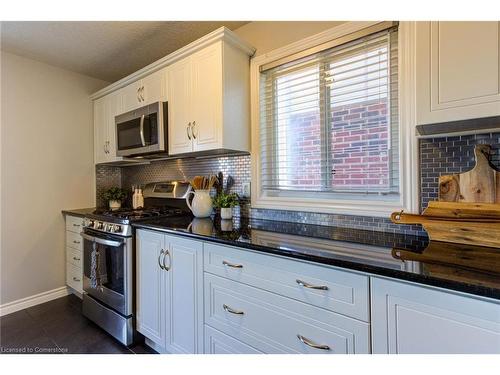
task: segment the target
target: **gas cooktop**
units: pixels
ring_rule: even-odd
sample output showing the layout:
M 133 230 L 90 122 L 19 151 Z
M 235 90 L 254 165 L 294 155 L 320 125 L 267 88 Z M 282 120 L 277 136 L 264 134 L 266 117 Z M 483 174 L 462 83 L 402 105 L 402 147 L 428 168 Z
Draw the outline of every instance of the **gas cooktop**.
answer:
M 152 207 L 150 208 L 145 208 L 137 209 L 127 208 L 115 210 L 100 209 L 96 210 L 91 214 L 94 216 L 101 216 L 104 218 L 115 218 L 123 220 L 134 221 L 148 218 L 170 216 L 175 216 L 185 214 L 186 212 L 180 209 L 172 207 Z

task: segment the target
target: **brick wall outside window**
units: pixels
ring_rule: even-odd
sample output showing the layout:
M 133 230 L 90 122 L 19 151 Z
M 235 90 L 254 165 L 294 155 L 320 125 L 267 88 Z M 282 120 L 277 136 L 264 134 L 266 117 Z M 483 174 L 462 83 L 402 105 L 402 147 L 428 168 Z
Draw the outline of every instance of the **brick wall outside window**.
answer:
M 390 160 L 388 148 L 389 125 L 387 119 L 387 100 L 383 98 L 369 101 L 334 107 L 330 110 L 330 132 L 329 141 L 331 168 L 321 164 L 322 148 L 320 135 L 321 131 L 321 121 L 318 112 L 302 112 L 290 117 L 287 128 L 287 156 L 288 184 L 295 186 L 315 190 L 320 189 L 322 185 L 321 174 L 330 173 L 332 168 L 336 171 L 331 176 L 329 187 L 336 189 L 355 189 L 380 190 L 389 189 L 390 179 Z

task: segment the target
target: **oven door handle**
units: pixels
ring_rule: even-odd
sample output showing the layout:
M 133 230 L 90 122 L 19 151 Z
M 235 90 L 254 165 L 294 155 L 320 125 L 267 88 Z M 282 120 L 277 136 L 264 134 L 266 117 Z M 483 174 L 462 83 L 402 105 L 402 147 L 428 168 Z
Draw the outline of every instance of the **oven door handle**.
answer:
M 83 232 L 80 233 L 83 238 L 89 240 L 89 241 L 93 241 L 97 243 L 114 247 L 118 247 L 122 245 L 125 242 L 123 241 L 116 241 L 104 239 L 97 237 L 88 235 Z
M 145 117 L 144 113 L 141 117 L 140 122 L 140 135 L 142 146 L 145 147 L 146 145 L 144 137 L 144 123 Z

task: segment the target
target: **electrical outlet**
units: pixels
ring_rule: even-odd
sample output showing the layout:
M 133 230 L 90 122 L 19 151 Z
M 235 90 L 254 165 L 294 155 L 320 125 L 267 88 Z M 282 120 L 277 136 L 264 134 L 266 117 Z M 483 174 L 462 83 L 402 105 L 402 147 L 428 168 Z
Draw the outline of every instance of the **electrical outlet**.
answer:
M 251 194 L 251 186 L 250 182 L 246 182 L 242 183 L 242 197 L 247 198 L 249 198 Z

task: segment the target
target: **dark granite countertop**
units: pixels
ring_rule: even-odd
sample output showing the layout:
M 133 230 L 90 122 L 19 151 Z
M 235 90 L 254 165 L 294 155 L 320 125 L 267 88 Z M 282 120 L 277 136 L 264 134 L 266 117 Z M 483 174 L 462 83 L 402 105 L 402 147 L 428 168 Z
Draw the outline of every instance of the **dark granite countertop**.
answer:
M 89 214 L 93 213 L 96 209 L 95 207 L 93 208 L 73 209 L 66 210 L 62 210 L 62 213 L 65 215 L 69 215 L 81 217 L 84 217 Z
M 380 275 L 496 299 L 500 299 L 500 249 L 429 241 L 428 238 L 392 233 L 296 223 L 239 218 L 235 218 L 231 221 L 223 221 L 217 218 L 197 219 L 187 216 L 174 218 L 154 219 L 132 224 L 137 228 L 145 228 L 258 251 L 278 255 Z

